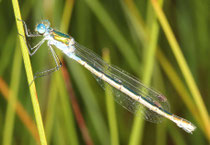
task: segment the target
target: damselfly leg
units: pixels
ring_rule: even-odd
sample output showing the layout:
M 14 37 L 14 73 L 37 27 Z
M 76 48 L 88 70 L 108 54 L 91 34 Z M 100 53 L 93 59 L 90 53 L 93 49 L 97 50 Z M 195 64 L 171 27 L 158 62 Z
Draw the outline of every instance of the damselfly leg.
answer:
M 44 71 L 35 73 L 33 81 L 29 84 L 29 86 L 31 85 L 34 80 L 35 82 L 35 79 L 41 77 L 46 76 L 52 73 L 53 72 L 57 71 L 62 65 L 62 64 L 59 58 L 50 44 L 48 44 L 51 53 L 55 62 L 56 66 L 52 68 L 45 70 Z M 42 45 L 45 41 L 45 38 L 44 38 L 34 46 L 32 47 L 30 47 L 30 46 L 27 42 L 25 38 L 22 34 L 18 34 L 21 36 L 22 36 L 28 49 L 29 55 L 32 56 L 33 56 Z M 35 37 L 39 37 L 43 35 L 37 34 L 29 34 L 29 32 L 26 24 L 25 21 L 18 19 L 16 19 L 22 22 L 24 26 L 26 36 L 30 38 Z
M 35 34 L 29 33 L 29 29 L 28 29 L 26 24 L 25 21 L 21 20 L 22 19 L 17 18 L 17 20 L 22 22 L 24 27 L 26 36 L 29 37 L 34 37 L 43 36 L 39 34 Z
M 60 67 L 62 67 L 62 64 L 59 58 L 55 52 L 51 45 L 48 45 L 52 54 L 53 58 L 55 61 L 56 66 L 47 70 L 41 72 L 35 73 L 34 79 L 37 79 L 35 78 L 46 76 L 58 70 L 59 70 Z

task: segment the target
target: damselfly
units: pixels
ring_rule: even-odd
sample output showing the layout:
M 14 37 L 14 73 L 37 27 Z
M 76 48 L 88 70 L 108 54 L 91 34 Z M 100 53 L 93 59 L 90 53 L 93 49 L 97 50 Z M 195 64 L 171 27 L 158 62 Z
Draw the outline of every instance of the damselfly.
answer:
M 30 56 L 36 53 L 36 52 L 45 41 L 48 45 L 56 63 L 56 67 L 38 74 L 34 77 L 45 75 L 47 73 L 57 70 L 61 67 L 61 63 L 54 50 L 52 46 L 55 46 L 70 58 L 74 60 L 83 66 L 93 74 L 101 84 L 105 83 L 111 86 L 113 91 L 115 94 L 115 100 L 125 108 L 131 112 L 137 114 L 142 113 L 145 119 L 151 122 L 155 123 L 160 122 L 162 116 L 172 121 L 187 132 L 192 133 L 196 128 L 192 123 L 184 119 L 173 114 L 169 113 L 169 109 L 168 104 L 166 97 L 149 88 L 145 86 L 137 79 L 133 77 L 128 73 L 106 63 L 97 55 L 90 50 L 77 43 L 71 36 L 65 34 L 55 30 L 50 26 L 50 22 L 47 20 L 42 21 L 41 23 L 37 25 L 35 30 L 37 34 L 29 34 L 28 31 L 27 26 L 24 21 L 20 20 L 24 25 L 27 38 L 28 37 L 37 37 L 42 36 L 43 38 L 39 43 L 32 48 L 28 47 Z

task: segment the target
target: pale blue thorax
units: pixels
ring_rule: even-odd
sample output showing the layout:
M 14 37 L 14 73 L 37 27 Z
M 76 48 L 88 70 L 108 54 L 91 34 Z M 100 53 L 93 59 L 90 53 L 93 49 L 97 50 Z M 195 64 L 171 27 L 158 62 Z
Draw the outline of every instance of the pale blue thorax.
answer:
M 71 57 L 72 56 L 75 49 L 74 45 L 75 43 L 74 39 L 73 38 L 69 38 L 69 42 L 70 42 L 68 45 L 62 42 L 55 39 L 54 40 L 53 34 L 53 30 L 54 32 L 53 28 L 50 27 L 50 22 L 46 20 L 43 21 L 43 22 L 37 25 L 35 31 L 36 31 L 40 34 L 44 36 L 44 40 L 45 40 L 49 41 L 46 43 L 49 45 L 53 45 L 62 51 L 62 52 Z

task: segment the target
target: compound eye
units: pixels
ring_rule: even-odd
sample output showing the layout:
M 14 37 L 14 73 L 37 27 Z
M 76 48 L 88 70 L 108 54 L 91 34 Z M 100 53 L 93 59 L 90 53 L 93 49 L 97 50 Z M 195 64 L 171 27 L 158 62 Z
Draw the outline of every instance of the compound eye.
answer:
M 42 24 L 44 24 L 46 28 L 49 28 L 50 26 L 50 22 L 48 20 L 44 20 L 43 19 Z
M 38 24 L 36 28 L 36 31 L 40 34 L 44 34 L 46 31 L 46 26 L 45 25 L 41 23 L 42 24 Z

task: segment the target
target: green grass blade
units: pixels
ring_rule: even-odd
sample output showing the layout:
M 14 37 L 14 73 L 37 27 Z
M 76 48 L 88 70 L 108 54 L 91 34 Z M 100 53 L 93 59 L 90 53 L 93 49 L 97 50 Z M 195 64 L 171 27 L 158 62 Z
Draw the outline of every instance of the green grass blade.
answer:
M 111 91 L 112 88 L 111 87 L 107 85 L 105 88 L 106 100 L 107 112 L 109 124 L 110 133 L 111 139 L 110 137 L 111 143 L 113 145 L 119 145 L 118 128 L 116 116 L 115 105 L 114 99 L 113 95 Z M 103 59 L 108 63 L 110 63 L 110 58 L 109 51 L 106 47 L 103 51 Z
M 62 32 L 67 32 L 68 30 L 71 18 L 74 5 L 74 0 L 66 0 L 66 2 L 64 6 L 64 9 L 61 21 L 61 25 L 60 28 Z
M 151 20 L 151 28 L 148 28 L 150 31 L 149 37 L 145 35 L 143 36 L 145 37 L 139 37 L 140 41 L 144 41 L 147 40 L 147 42 L 143 42 L 147 44 L 149 45 L 144 45 L 145 49 L 144 62 L 143 83 L 149 85 L 152 77 L 152 74 L 154 65 L 155 55 L 157 44 L 158 37 L 159 31 L 159 27 L 157 23 L 156 17 L 154 17 L 154 13 L 152 12 L 149 13 L 151 14 L 147 16 L 152 17 Z M 136 145 L 140 143 L 141 144 L 142 143 L 143 131 L 144 122 L 143 117 L 136 116 L 134 120 L 134 122 L 131 133 L 129 144 L 132 145 Z M 133 12 L 137 12 L 133 10 L 135 9 L 129 9 L 130 7 L 135 8 L 134 5 L 133 1 L 126 1 L 127 6 L 130 11 L 130 14 L 128 15 L 134 15 L 130 18 L 132 19 L 131 23 L 137 31 L 135 32 L 140 33 L 144 33 L 139 31 L 139 28 L 145 29 L 141 20 L 140 16 L 136 15 L 138 14 Z M 161 4 L 164 2 L 160 1 Z M 138 36 L 142 35 L 143 34 L 139 34 Z M 141 39 L 144 38 L 144 40 Z
M 76 78 L 75 83 L 80 93 L 81 93 L 82 99 L 84 102 L 85 107 L 87 111 L 87 113 L 90 119 L 92 124 L 93 124 L 94 132 L 96 132 L 98 138 L 100 142 L 100 144 L 105 145 L 109 144 L 109 139 L 108 130 L 102 115 L 99 105 L 96 101 L 96 95 L 91 87 L 91 85 L 84 71 L 84 68 L 75 62 L 72 62 L 70 59 L 67 64 L 73 77 Z M 100 97 L 99 95 L 98 97 Z
M 63 78 L 60 71 L 55 73 L 55 79 L 53 79 L 51 85 L 50 83 L 50 88 L 51 88 L 49 93 L 54 97 L 50 98 L 52 97 L 49 98 L 49 103 L 47 117 L 47 122 L 50 124 L 47 124 L 47 134 L 49 138 L 48 138 L 49 140 L 52 133 L 52 125 L 54 124 L 54 120 L 53 118 L 55 110 L 55 108 L 58 108 L 58 104 L 56 103 L 55 105 L 55 101 L 57 97 L 58 96 L 54 94 L 57 92 L 58 92 L 59 96 L 62 96 L 57 99 L 60 101 L 61 107 L 60 106 L 62 116 L 60 116 L 60 120 L 64 119 L 63 120 L 62 124 L 63 122 L 65 125 L 65 130 L 63 130 L 67 133 L 65 134 L 66 138 L 66 142 L 68 142 L 68 144 L 78 145 L 79 144 L 79 140 L 77 134 L 76 127 L 73 114 L 72 111 L 71 103 L 69 99 Z M 66 32 L 68 29 L 71 17 L 71 13 L 74 5 L 74 1 L 71 1 L 67 0 L 64 7 L 62 19 L 60 25 L 62 32 Z M 61 60 L 62 60 L 62 55 L 59 51 L 58 54 L 59 55 Z
M 64 117 L 64 121 L 66 128 L 66 130 L 68 138 L 68 142 L 72 145 L 78 145 L 79 143 L 75 126 L 75 123 L 73 115 L 72 106 L 71 108 L 69 97 L 67 93 L 64 81 L 61 74 L 60 75 L 60 71 L 57 75 L 56 73 L 56 83 L 58 86 L 58 90 L 60 95 L 58 95 L 63 97 L 59 97 L 61 105 L 62 112 Z
M 19 101 L 17 101 L 14 107 L 15 107 L 16 111 L 17 114 L 19 118 L 27 128 L 36 141 L 38 145 L 39 139 L 39 137 L 36 125 L 35 124 L 32 120 L 32 119 L 26 111 L 22 105 Z M 12 90 L 9 90 L 8 86 L 4 80 L 0 77 L 0 91 L 5 99 L 8 100 L 9 98 L 9 94 L 13 94 L 14 93 L 10 91 Z
M 205 132 L 209 141 L 210 141 L 210 125 L 209 116 L 206 108 L 199 90 L 194 79 L 185 59 L 181 51 L 181 49 L 176 39 L 168 22 L 165 15 L 159 5 L 156 1 L 157 0 L 151 0 L 151 2 L 156 13 L 160 23 L 164 31 L 172 50 L 174 54 L 178 64 L 182 72 L 188 86 L 190 90 L 194 100 L 202 119 L 202 121 L 205 127 Z
M 134 70 L 137 74 L 138 70 L 136 66 L 139 66 L 139 62 L 137 56 L 133 50 L 131 45 L 129 44 L 127 39 L 122 34 L 112 19 L 109 14 L 104 8 L 102 4 L 97 0 L 85 0 L 87 4 L 94 13 L 106 30 L 112 39 L 114 40 L 122 54 L 125 58 L 133 70 Z
M 194 106 L 194 102 L 191 100 L 190 95 L 187 91 L 186 87 L 185 86 L 182 82 L 180 78 L 178 76 L 177 72 L 175 71 L 170 63 L 164 54 L 161 50 L 158 50 L 157 53 L 157 57 L 160 64 L 167 75 L 177 91 L 182 98 L 182 99 L 193 115 L 197 121 L 198 125 L 199 123 L 201 127 L 204 131 L 204 126 L 202 126 L 201 120 L 197 110 Z
M 47 109 L 45 121 L 45 129 L 48 143 L 50 144 L 51 141 L 52 131 L 54 125 L 55 119 L 56 105 L 57 105 L 56 103 L 58 94 L 57 83 L 53 82 L 51 82 L 50 90 L 49 93 Z M 55 81 L 55 79 L 52 79 L 52 81 Z
M 15 51 L 13 63 L 12 68 L 12 73 L 10 83 L 11 92 L 13 92 L 9 94 L 9 98 L 8 103 L 6 115 L 4 128 L 3 137 L 3 141 L 2 145 L 11 145 L 12 143 L 13 138 L 13 134 L 15 118 L 15 107 L 14 107 L 17 102 L 18 91 L 20 82 L 21 67 L 22 63 L 22 59 L 20 50 L 18 48 L 19 45 L 17 41 L 17 46 Z
M 100 143 L 101 144 L 105 145 L 109 144 L 109 139 L 108 130 L 102 115 L 102 113 L 99 106 L 97 101 L 96 100 L 97 97 L 96 96 L 95 90 L 90 86 L 92 86 L 83 68 L 78 64 L 77 64 L 68 58 L 67 59 L 67 66 L 70 71 L 70 73 L 72 77 L 75 82 L 75 87 L 78 88 L 79 92 L 80 92 L 82 97 L 82 101 L 84 102 L 84 107 L 87 112 L 88 120 L 90 120 L 92 127 L 93 125 L 93 130 L 90 131 L 90 135 L 92 131 L 96 133 L 96 137 L 95 137 Z M 83 11 L 84 8 L 81 8 L 81 6 L 85 6 L 81 4 L 82 2 L 79 5 L 76 10 L 82 15 L 84 14 Z M 81 32 L 80 35 L 82 35 L 82 31 L 84 34 L 85 41 L 89 39 L 85 37 L 86 36 L 87 36 L 85 32 L 83 31 L 77 30 L 77 33 Z M 84 25 L 84 23 L 77 22 L 79 23 L 76 25 L 80 26 L 81 25 L 80 29 L 84 30 L 83 29 Z M 86 23 L 90 22 L 82 16 L 81 16 L 85 23 Z M 77 19 L 80 19 L 80 15 L 78 15 Z M 85 10 L 85 14 L 88 18 L 87 14 Z M 101 131 L 102 129 L 103 131 L 103 132 Z
M 45 134 L 42 119 L 40 108 L 38 100 L 38 97 L 36 91 L 35 83 L 33 82 L 30 87 L 30 92 L 33 106 L 34 110 L 35 117 L 39 134 L 41 143 L 41 145 L 47 145 L 46 137 Z M 21 36 L 19 36 L 21 47 L 22 54 L 25 66 L 28 82 L 29 83 L 30 83 L 34 80 L 33 78 L 33 74 L 31 65 L 30 61 L 27 47 L 24 40 Z M 17 25 L 18 33 L 24 35 L 25 37 L 25 34 L 22 22 L 17 20 L 18 17 L 18 19 L 22 19 L 20 12 L 19 5 L 19 4 L 17 0 L 12 0 L 13 9 L 15 14 L 16 23 Z

